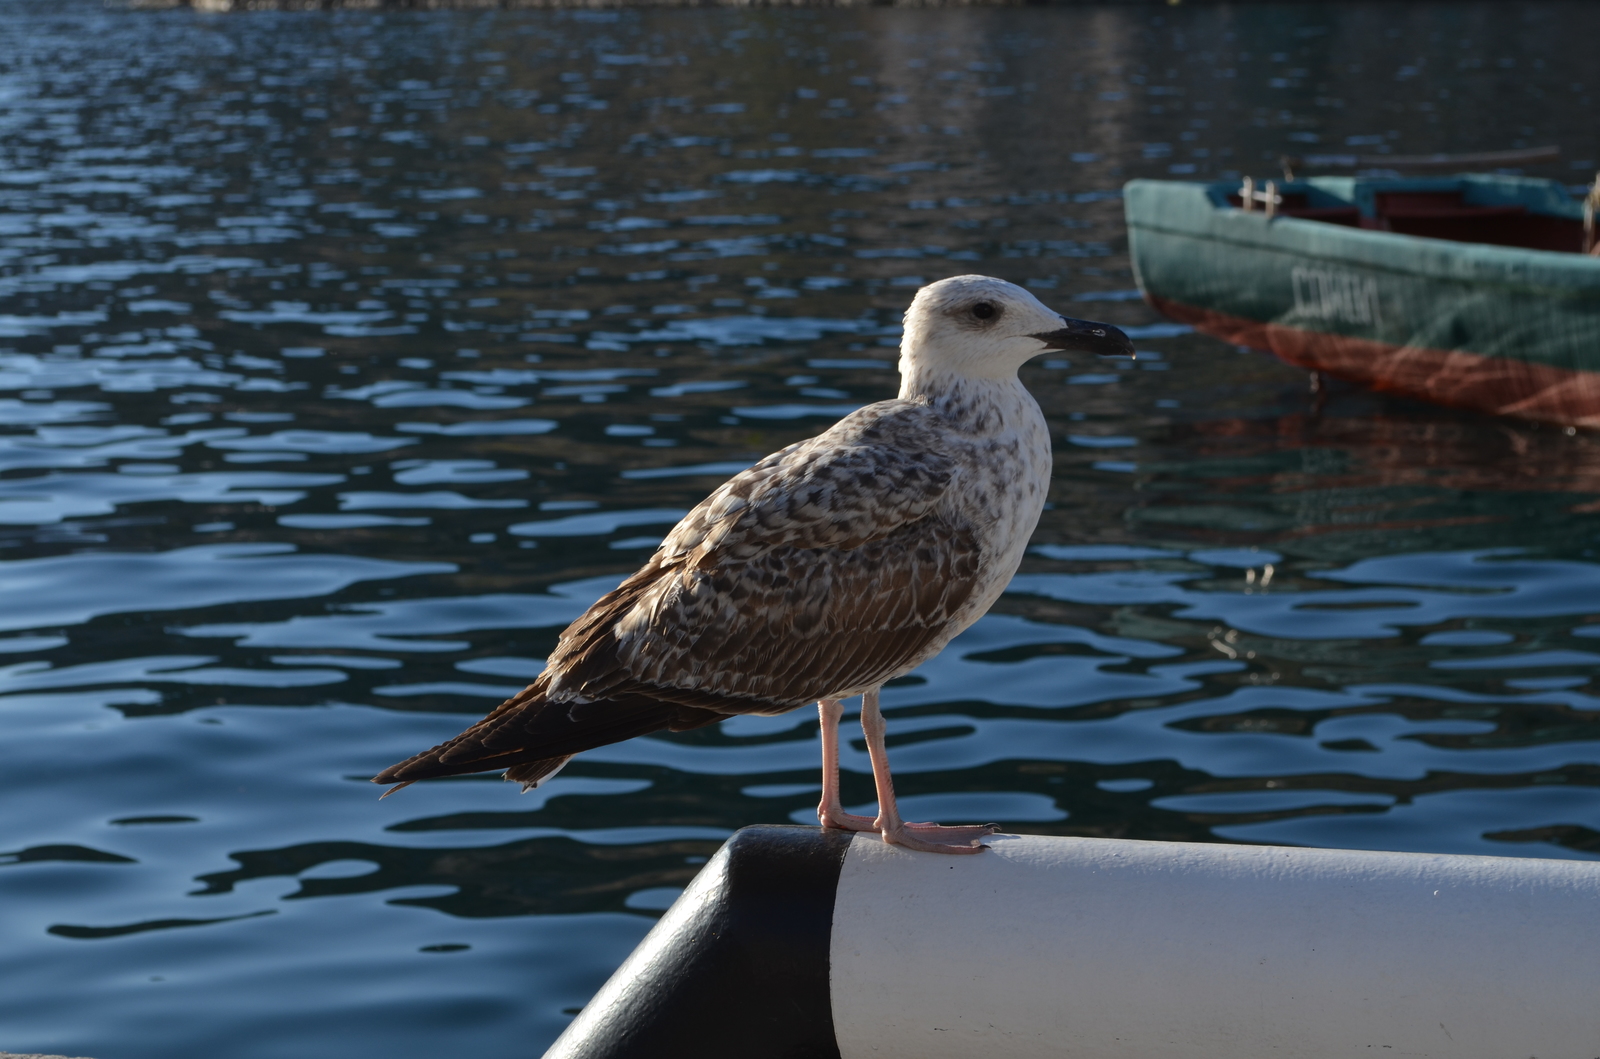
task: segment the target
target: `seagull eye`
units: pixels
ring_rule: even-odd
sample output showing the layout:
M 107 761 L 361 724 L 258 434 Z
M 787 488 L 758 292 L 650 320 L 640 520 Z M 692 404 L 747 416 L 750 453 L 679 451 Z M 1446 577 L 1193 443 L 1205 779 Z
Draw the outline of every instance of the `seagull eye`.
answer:
M 986 302 L 979 302 L 972 307 L 971 311 L 973 316 L 981 320 L 988 320 L 993 318 L 998 315 L 997 309 L 993 304 Z

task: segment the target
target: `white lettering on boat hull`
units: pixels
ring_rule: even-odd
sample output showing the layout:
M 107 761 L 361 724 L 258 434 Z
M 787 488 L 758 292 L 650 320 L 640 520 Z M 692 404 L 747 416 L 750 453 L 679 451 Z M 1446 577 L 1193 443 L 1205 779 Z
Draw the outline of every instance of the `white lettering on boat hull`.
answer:
M 1295 267 L 1291 273 L 1295 316 L 1375 327 L 1381 324 L 1380 306 L 1376 280 L 1341 270 L 1321 268 Z

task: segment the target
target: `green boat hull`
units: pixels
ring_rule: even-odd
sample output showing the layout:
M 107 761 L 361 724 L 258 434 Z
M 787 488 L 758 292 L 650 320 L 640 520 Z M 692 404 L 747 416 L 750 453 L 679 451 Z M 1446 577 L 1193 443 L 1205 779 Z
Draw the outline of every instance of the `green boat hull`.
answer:
M 1538 227 L 1537 237 L 1554 246 L 1581 239 L 1581 208 L 1557 182 L 1510 177 L 1470 175 L 1426 180 L 1319 178 L 1285 185 L 1279 190 L 1307 204 L 1306 212 L 1350 212 L 1344 224 L 1244 210 L 1228 204 L 1235 185 L 1139 180 L 1124 188 L 1132 262 L 1140 288 L 1157 310 L 1235 343 L 1266 349 L 1295 364 L 1355 382 L 1445 404 L 1572 425 L 1600 427 L 1600 259 L 1577 252 L 1458 241 L 1353 226 L 1353 218 L 1372 225 L 1378 196 L 1424 198 L 1456 195 L 1468 208 L 1455 212 Z M 1441 213 L 1430 216 L 1435 227 L 1457 223 Z

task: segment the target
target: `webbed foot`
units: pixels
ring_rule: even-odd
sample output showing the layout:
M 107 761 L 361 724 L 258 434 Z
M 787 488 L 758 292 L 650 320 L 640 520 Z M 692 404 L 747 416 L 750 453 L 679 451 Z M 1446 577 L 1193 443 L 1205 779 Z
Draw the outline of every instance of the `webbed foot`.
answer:
M 930 823 L 901 823 L 895 826 L 879 828 L 884 841 L 910 849 L 934 853 L 963 855 L 981 852 L 984 847 L 980 840 L 1001 830 L 998 824 L 944 826 Z

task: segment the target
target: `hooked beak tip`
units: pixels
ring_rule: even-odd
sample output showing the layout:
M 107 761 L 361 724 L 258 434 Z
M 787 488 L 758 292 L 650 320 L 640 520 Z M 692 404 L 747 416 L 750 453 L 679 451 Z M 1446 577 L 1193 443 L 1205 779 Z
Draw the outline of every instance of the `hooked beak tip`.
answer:
M 1045 344 L 1046 349 L 1089 352 L 1104 356 L 1124 356 L 1135 358 L 1136 354 L 1131 341 L 1121 329 L 1111 325 L 1097 322 L 1077 320 L 1063 317 L 1063 327 L 1058 330 L 1031 335 Z

